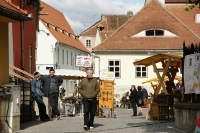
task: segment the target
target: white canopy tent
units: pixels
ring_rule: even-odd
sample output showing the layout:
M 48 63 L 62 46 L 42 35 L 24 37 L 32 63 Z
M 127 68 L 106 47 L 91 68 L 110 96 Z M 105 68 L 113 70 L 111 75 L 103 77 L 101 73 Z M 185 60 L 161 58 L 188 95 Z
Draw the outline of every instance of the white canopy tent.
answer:
M 85 77 L 86 77 L 86 72 L 78 70 L 74 70 L 64 69 L 55 69 L 55 75 L 57 75 L 64 79 L 79 79 Z M 49 74 L 49 70 L 38 70 L 39 73 L 43 75 L 48 75 Z M 92 76 L 94 77 L 98 77 L 100 76 L 94 75 Z

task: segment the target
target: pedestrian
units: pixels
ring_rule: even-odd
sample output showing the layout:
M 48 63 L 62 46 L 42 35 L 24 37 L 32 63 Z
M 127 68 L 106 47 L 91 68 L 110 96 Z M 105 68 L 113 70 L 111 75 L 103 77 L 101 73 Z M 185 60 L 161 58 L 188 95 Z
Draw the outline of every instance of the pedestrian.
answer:
M 139 114 L 137 115 L 142 116 L 143 115 L 142 112 L 142 108 L 140 107 L 144 106 L 143 95 L 142 91 L 142 87 L 140 86 L 138 86 L 137 89 L 138 89 L 137 96 L 137 102 L 138 110 Z
M 132 85 L 130 91 L 131 93 L 129 97 L 130 99 L 130 101 L 132 105 L 133 111 L 133 115 L 130 117 L 137 116 L 137 109 L 136 105 L 137 95 L 137 91 L 135 85 Z
M 44 94 L 45 97 L 48 97 L 49 103 L 52 109 L 51 116 L 51 120 L 59 120 L 60 118 L 60 112 L 58 108 L 58 104 L 59 92 L 59 86 L 61 86 L 63 82 L 63 81 L 59 76 L 55 75 L 55 70 L 51 68 L 49 71 L 49 75 L 46 75 L 41 78 L 41 81 L 43 85 L 43 89 L 42 90 Z
M 144 104 L 144 108 L 147 108 L 148 106 L 148 102 L 147 101 L 148 97 L 148 93 L 146 89 L 143 87 L 142 88 L 143 98 Z
M 180 98 L 175 98 L 175 103 L 181 103 L 181 99 L 183 94 L 184 94 L 184 87 L 182 83 L 182 79 L 181 77 L 178 81 L 178 83 L 176 85 L 176 92 L 179 96 L 178 97 Z
M 39 72 L 34 72 L 34 77 L 31 81 L 31 88 L 32 94 L 38 106 L 39 112 L 39 116 L 41 121 L 49 121 L 50 119 L 48 115 L 46 113 L 46 107 L 43 101 L 43 93 L 41 91 L 41 85 L 40 80 L 41 76 Z
M 97 96 L 99 93 L 100 89 L 99 84 L 96 78 L 93 78 L 93 70 L 91 69 L 87 69 L 86 71 L 87 77 L 82 79 L 78 86 L 79 93 L 81 94 L 82 98 L 82 100 L 84 108 L 84 124 L 83 128 L 86 130 L 88 130 L 94 128 L 94 119 L 97 107 Z

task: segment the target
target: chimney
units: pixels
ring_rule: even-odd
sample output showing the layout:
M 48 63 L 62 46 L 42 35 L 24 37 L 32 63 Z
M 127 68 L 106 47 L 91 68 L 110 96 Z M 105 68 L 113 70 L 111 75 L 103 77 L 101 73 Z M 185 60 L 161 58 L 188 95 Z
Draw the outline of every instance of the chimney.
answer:
M 128 10 L 127 13 L 128 16 L 133 16 L 133 11 L 132 10 Z
M 145 5 L 146 5 L 152 0 L 145 0 Z

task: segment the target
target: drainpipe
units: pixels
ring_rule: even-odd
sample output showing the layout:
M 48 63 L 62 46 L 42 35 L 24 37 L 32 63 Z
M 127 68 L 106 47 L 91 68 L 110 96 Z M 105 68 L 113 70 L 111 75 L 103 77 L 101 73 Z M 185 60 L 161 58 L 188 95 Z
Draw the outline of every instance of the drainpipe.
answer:
M 21 57 L 22 61 L 21 62 L 21 67 L 23 71 L 24 69 L 24 21 L 22 21 L 21 24 L 21 51 L 22 49 Z M 20 6 L 22 10 L 23 8 L 23 0 L 20 0 Z
M 21 51 L 22 49 L 21 58 L 21 69 L 24 70 L 24 21 L 21 21 Z M 22 87 L 23 95 L 22 93 L 23 98 L 22 107 L 23 114 L 22 115 L 23 123 L 25 120 L 25 87 L 24 80 L 22 80 Z M 24 9 L 23 4 L 23 0 L 20 0 L 20 8 L 23 9 Z M 24 76 L 24 74 L 22 73 L 23 78 Z

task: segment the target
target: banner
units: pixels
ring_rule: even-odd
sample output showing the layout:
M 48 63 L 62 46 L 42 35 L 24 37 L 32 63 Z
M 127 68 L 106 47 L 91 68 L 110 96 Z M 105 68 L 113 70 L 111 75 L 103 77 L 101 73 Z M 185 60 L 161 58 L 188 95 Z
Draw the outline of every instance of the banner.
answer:
M 106 72 L 104 71 L 100 73 L 100 79 L 103 80 L 114 80 L 115 78 L 115 73 L 113 72 Z
M 76 59 L 76 66 L 79 67 L 91 67 L 92 63 L 92 61 L 91 57 L 85 56 L 77 56 Z
M 184 68 L 184 82 L 185 94 L 196 93 L 196 94 L 200 94 L 200 54 L 199 53 L 195 54 L 188 55 L 185 57 Z

